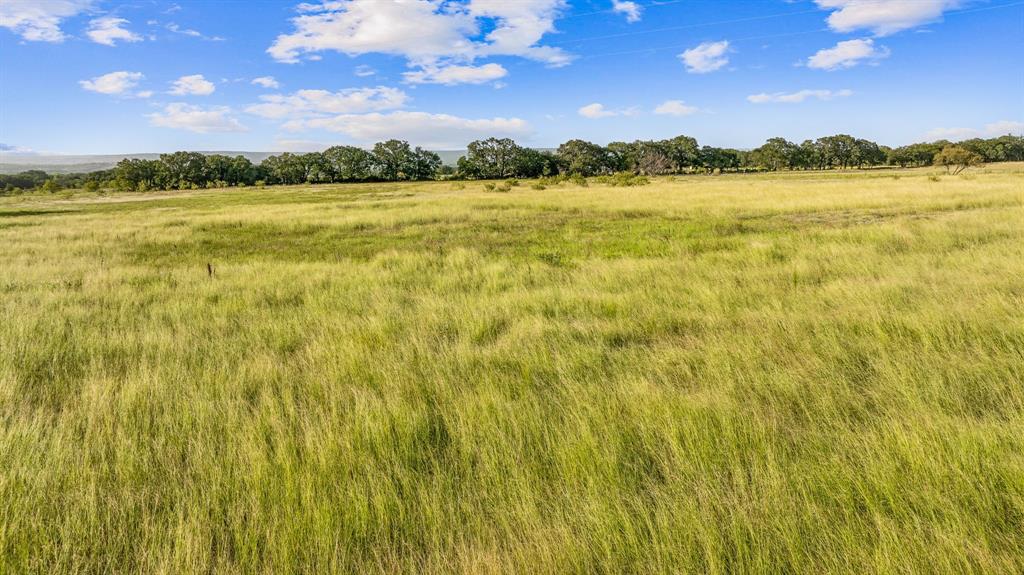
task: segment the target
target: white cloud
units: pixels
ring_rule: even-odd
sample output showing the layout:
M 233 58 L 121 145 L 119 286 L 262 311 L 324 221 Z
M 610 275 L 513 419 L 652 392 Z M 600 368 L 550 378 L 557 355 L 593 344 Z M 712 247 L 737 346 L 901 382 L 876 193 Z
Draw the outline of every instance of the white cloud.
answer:
M 248 130 L 237 119 L 231 116 L 231 108 L 220 106 L 206 108 L 182 103 L 172 103 L 165 106 L 162 112 L 148 114 L 151 125 L 161 127 L 186 130 L 198 133 L 223 132 L 243 132 Z
M 199 32 L 193 29 L 187 29 L 181 28 L 178 24 L 174 23 L 170 23 L 165 26 L 169 31 L 180 34 L 195 37 L 203 37 L 202 33 Z
M 266 76 L 253 79 L 251 82 L 254 85 L 258 85 L 265 88 L 271 89 L 275 89 L 280 87 L 280 83 L 272 76 Z
M 376 70 L 371 67 L 367 65 L 359 65 L 354 69 L 354 74 L 359 77 L 365 77 L 372 76 L 376 74 Z
M 707 73 L 718 70 L 728 64 L 729 61 L 726 55 L 729 49 L 729 42 L 724 40 L 716 42 L 706 42 L 701 44 L 694 48 L 685 51 L 678 56 L 686 66 L 688 72 L 693 73 Z
M 335 92 L 324 90 L 300 90 L 290 95 L 265 95 L 260 97 L 263 103 L 252 105 L 246 108 L 246 112 L 266 118 L 274 119 L 291 118 L 307 118 L 338 114 L 350 114 L 398 109 L 404 105 L 408 97 L 401 89 L 379 86 L 375 88 L 348 89 Z
M 14 33 L 29 41 L 62 42 L 66 37 L 60 27 L 61 21 L 87 9 L 92 5 L 92 0 L 5 0 L 0 3 L 0 27 L 8 28 Z
M 837 32 L 848 32 L 860 29 L 868 29 L 880 36 L 888 35 L 896 32 L 939 20 L 944 12 L 959 6 L 963 0 L 815 0 L 820 8 L 833 11 L 827 19 L 829 26 Z
M 827 70 L 835 70 L 853 67 L 865 60 L 875 60 L 885 58 L 890 54 L 888 48 L 881 46 L 876 47 L 873 39 L 857 39 L 839 42 L 832 48 L 822 49 L 808 59 L 807 64 L 808 68 Z
M 143 98 L 150 98 L 154 93 L 153 91 L 149 90 L 143 90 L 145 91 L 140 91 L 136 93 L 136 97 Z
M 943 139 L 956 141 L 974 138 L 988 138 L 997 137 L 1009 134 L 1024 136 L 1024 122 L 1020 121 L 1004 120 L 987 124 L 980 129 L 974 128 L 937 128 L 930 131 L 925 135 L 928 140 L 938 140 Z
M 416 84 L 441 84 L 445 85 L 466 84 L 481 84 L 502 78 L 507 75 L 507 70 L 499 64 L 491 63 L 480 66 L 462 65 L 435 66 L 431 65 L 425 66 L 420 70 L 404 73 L 403 76 L 406 82 Z
M 211 82 L 207 80 L 200 74 L 183 76 L 173 82 L 171 91 L 169 93 L 177 95 L 209 95 L 215 91 L 215 85 Z
M 333 145 L 332 143 L 311 140 L 295 139 L 283 139 L 279 138 L 275 140 L 274 150 L 282 152 L 303 153 L 323 151 Z
M 179 34 L 211 41 L 223 41 L 224 38 L 217 36 L 207 36 L 197 30 L 184 28 L 181 27 L 177 24 L 172 22 L 166 25 L 166 28 L 170 31 Z
M 292 19 L 293 33 L 279 35 L 267 51 L 275 60 L 296 63 L 304 54 L 307 59 L 322 51 L 337 51 L 351 56 L 369 53 L 381 53 L 403 56 L 415 67 L 438 65 L 443 59 L 455 63 L 471 63 L 476 58 L 499 55 L 524 57 L 556 66 L 568 64 L 573 57 L 558 48 L 538 44 L 544 35 L 555 31 L 554 22 L 566 6 L 565 0 L 476 0 L 464 1 L 412 0 L 381 2 L 374 0 L 332 0 L 314 4 L 299 4 L 300 15 Z M 480 38 L 482 30 L 488 31 Z
M 640 21 L 643 8 L 635 2 L 628 0 L 612 0 L 613 12 L 625 14 L 627 22 L 632 23 Z
M 591 103 L 593 104 L 586 105 L 578 109 L 578 114 L 584 117 L 594 119 L 603 117 L 607 117 L 615 115 L 614 112 L 605 109 L 603 105 L 599 103 Z
M 605 108 L 603 104 L 597 103 L 593 103 L 579 108 L 577 111 L 579 115 L 587 118 L 594 119 L 616 116 L 629 116 L 636 115 L 639 111 L 635 108 L 630 108 L 619 110 L 612 110 Z
M 844 89 L 836 91 L 822 89 L 814 90 L 805 89 L 797 92 L 790 93 L 778 92 L 770 94 L 766 93 L 757 94 L 748 96 L 747 100 L 752 103 L 758 104 L 765 103 L 801 103 L 808 99 L 817 99 L 823 101 L 831 100 L 835 98 L 852 96 L 853 92 L 848 89 Z
M 99 93 L 111 95 L 123 95 L 136 86 L 144 77 L 142 73 L 125 71 L 117 71 L 95 77 L 89 80 L 82 80 L 78 83 L 86 90 Z
M 344 114 L 327 118 L 319 118 L 293 123 L 286 127 L 293 130 L 312 129 L 322 129 L 347 135 L 360 143 L 369 143 L 394 138 L 407 140 L 415 144 L 436 149 L 464 147 L 471 140 L 489 137 L 522 137 L 530 134 L 529 125 L 523 119 L 511 118 L 469 119 L 446 114 L 434 114 L 423 112 L 396 111 L 388 113 Z
M 698 111 L 697 107 L 686 105 L 684 101 L 680 100 L 667 100 L 655 108 L 654 113 L 660 115 L 683 116 L 692 115 Z
M 130 23 L 127 19 L 111 17 L 103 17 L 92 20 L 86 33 L 89 38 L 95 42 L 101 44 L 108 46 L 115 46 L 117 41 L 132 42 L 138 42 L 144 38 L 122 26 Z

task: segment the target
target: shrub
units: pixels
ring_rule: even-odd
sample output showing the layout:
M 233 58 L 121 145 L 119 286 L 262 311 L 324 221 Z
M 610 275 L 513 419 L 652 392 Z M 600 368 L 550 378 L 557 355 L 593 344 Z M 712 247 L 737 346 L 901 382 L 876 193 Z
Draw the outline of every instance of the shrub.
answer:
M 543 190 L 547 189 L 547 186 L 539 182 L 531 184 L 531 189 L 538 190 Z
M 626 187 L 646 185 L 651 181 L 645 176 L 636 175 L 629 172 L 619 172 L 612 175 L 599 176 L 595 178 L 597 182 L 618 187 Z
M 494 183 L 489 182 L 484 184 L 484 190 L 490 192 L 495 190 L 496 186 Z
M 509 187 L 515 187 L 519 186 L 519 181 L 516 179 L 506 179 L 503 184 Z
M 569 177 L 569 181 L 579 186 L 585 187 L 589 186 L 587 178 L 578 174 L 574 174 Z
M 566 175 L 556 175 L 552 176 L 548 176 L 540 178 L 537 182 L 541 185 L 548 186 L 556 186 L 564 182 L 568 179 Z
M 466 187 L 464 183 L 460 182 L 457 182 L 452 185 L 452 189 L 455 190 L 464 190 Z

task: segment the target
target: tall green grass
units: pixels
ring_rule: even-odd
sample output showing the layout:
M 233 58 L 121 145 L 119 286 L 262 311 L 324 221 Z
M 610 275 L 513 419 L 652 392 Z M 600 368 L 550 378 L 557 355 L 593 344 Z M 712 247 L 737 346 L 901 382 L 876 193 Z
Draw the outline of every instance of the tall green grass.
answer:
M 0 200 L 0 573 L 506 572 L 577 573 L 1010 573 L 1024 569 L 1024 168 L 1018 163 L 930 181 L 924 171 L 674 178 L 630 188 L 559 183 L 538 191 L 525 184 L 496 195 L 476 184 L 398 184 Z

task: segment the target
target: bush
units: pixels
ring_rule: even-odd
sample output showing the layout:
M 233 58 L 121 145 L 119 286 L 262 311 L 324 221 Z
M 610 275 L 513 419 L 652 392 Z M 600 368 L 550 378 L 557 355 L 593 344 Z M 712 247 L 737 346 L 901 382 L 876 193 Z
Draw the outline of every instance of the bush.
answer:
M 537 182 L 541 185 L 548 186 L 556 186 L 564 182 L 568 179 L 566 175 L 556 175 L 552 176 L 548 176 L 540 178 Z
M 543 190 L 547 189 L 547 186 L 539 182 L 538 182 L 531 185 L 531 189 L 538 190 Z
M 496 186 L 494 183 L 489 182 L 484 184 L 484 190 L 490 192 L 495 190 Z
M 465 184 L 460 182 L 457 182 L 452 185 L 452 189 L 455 190 L 463 190 L 466 188 Z
M 600 176 L 596 178 L 596 182 L 618 187 L 626 187 L 646 185 L 651 182 L 647 177 L 638 175 L 628 172 L 619 172 L 612 175 Z
M 100 186 L 98 182 L 94 180 L 89 180 L 84 183 L 83 187 L 84 191 L 91 193 L 96 193 L 100 191 Z
M 589 185 L 587 178 L 579 174 L 574 174 L 568 177 L 568 181 L 579 186 L 586 187 Z
M 519 186 L 519 181 L 516 179 L 507 179 L 504 181 L 504 185 L 510 187 L 515 187 Z

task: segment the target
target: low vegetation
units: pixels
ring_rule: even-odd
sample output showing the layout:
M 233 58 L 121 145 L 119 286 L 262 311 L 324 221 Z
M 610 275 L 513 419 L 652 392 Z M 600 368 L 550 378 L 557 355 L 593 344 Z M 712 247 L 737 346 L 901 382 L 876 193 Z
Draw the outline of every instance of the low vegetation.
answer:
M 512 182 L 404 182 L 136 193 L 0 197 L 0 508 L 0 573 L 1020 573 L 1024 559 L 1024 164 L 977 167 L 967 178 L 924 169 L 650 178 L 649 185 L 626 189 L 615 185 L 639 176 L 557 177 Z

